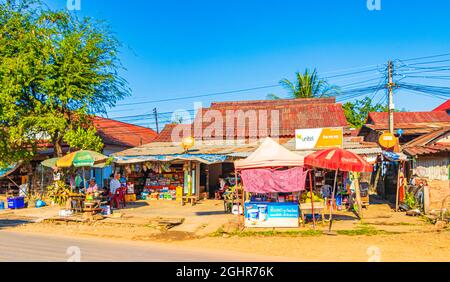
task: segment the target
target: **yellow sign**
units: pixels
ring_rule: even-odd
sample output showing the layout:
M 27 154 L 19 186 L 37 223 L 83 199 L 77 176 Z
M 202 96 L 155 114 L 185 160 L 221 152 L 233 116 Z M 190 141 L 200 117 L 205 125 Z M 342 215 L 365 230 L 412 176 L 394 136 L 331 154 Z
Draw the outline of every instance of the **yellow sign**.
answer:
M 379 139 L 379 143 L 382 147 L 387 148 L 393 148 L 397 143 L 397 139 L 393 134 L 389 133 L 385 133 L 381 135 Z
M 343 144 L 343 128 L 318 128 L 314 129 L 304 129 L 296 130 L 296 149 L 299 150 L 311 149 L 332 148 L 342 148 Z

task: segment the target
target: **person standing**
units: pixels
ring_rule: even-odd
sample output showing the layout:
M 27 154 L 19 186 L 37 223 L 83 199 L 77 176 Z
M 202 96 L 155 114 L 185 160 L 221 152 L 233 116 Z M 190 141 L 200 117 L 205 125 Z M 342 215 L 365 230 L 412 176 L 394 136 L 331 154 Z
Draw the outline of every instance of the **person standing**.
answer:
M 115 205 L 118 209 L 119 208 L 120 196 L 117 192 L 121 187 L 120 178 L 120 174 L 111 174 L 110 179 L 111 177 L 110 186 L 110 204 L 112 209 Z

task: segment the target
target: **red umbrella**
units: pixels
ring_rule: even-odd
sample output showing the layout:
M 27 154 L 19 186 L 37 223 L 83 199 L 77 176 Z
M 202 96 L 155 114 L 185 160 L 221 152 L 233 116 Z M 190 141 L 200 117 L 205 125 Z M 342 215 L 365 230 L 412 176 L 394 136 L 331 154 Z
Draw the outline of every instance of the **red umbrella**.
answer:
M 305 157 L 304 161 L 305 165 L 327 169 L 331 170 L 335 170 L 355 172 L 373 172 L 373 167 L 362 158 L 358 155 L 346 150 L 340 149 L 326 149 L 328 150 L 318 151 Z
M 346 150 L 340 149 L 326 149 L 328 150 L 319 151 L 307 156 L 304 160 L 304 164 L 309 166 L 322 168 L 336 171 L 335 176 L 334 185 L 332 193 L 332 204 L 334 201 L 336 188 L 337 176 L 339 171 L 358 172 L 373 172 L 373 167 L 362 158 L 358 155 Z M 329 232 L 331 232 L 331 228 L 333 221 L 333 217 L 330 209 L 330 219 Z

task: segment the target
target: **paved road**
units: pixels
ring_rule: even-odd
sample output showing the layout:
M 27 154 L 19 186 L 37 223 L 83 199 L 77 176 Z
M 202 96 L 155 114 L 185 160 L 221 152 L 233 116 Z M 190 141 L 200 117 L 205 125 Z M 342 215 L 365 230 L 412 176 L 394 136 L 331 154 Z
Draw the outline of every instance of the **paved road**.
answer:
M 211 261 L 274 261 L 274 258 L 252 256 L 245 254 L 218 252 L 207 250 L 202 250 L 200 245 L 197 249 L 174 246 L 149 242 L 141 242 L 121 241 L 105 239 L 89 238 L 76 238 L 57 236 L 51 236 L 38 234 L 18 233 L 6 231 L 0 231 L 0 261 L 21 262 L 65 262 L 72 259 L 78 262 L 78 256 L 82 262 L 108 262 L 112 261 L 117 262 L 188 262 Z

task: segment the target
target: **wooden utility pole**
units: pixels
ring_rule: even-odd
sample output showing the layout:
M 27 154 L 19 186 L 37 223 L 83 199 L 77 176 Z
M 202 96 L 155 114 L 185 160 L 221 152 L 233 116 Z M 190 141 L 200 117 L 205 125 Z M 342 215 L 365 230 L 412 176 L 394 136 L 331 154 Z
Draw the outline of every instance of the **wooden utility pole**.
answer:
M 156 130 L 158 134 L 160 133 L 159 130 L 158 115 L 157 108 L 154 108 L 153 110 L 155 122 L 156 124 Z
M 393 81 L 393 71 L 394 65 L 392 61 L 388 61 L 388 83 L 387 87 L 388 89 L 388 100 L 389 106 L 388 104 L 389 110 L 389 132 L 394 135 L 394 110 L 395 110 L 393 98 L 393 89 L 395 85 Z

